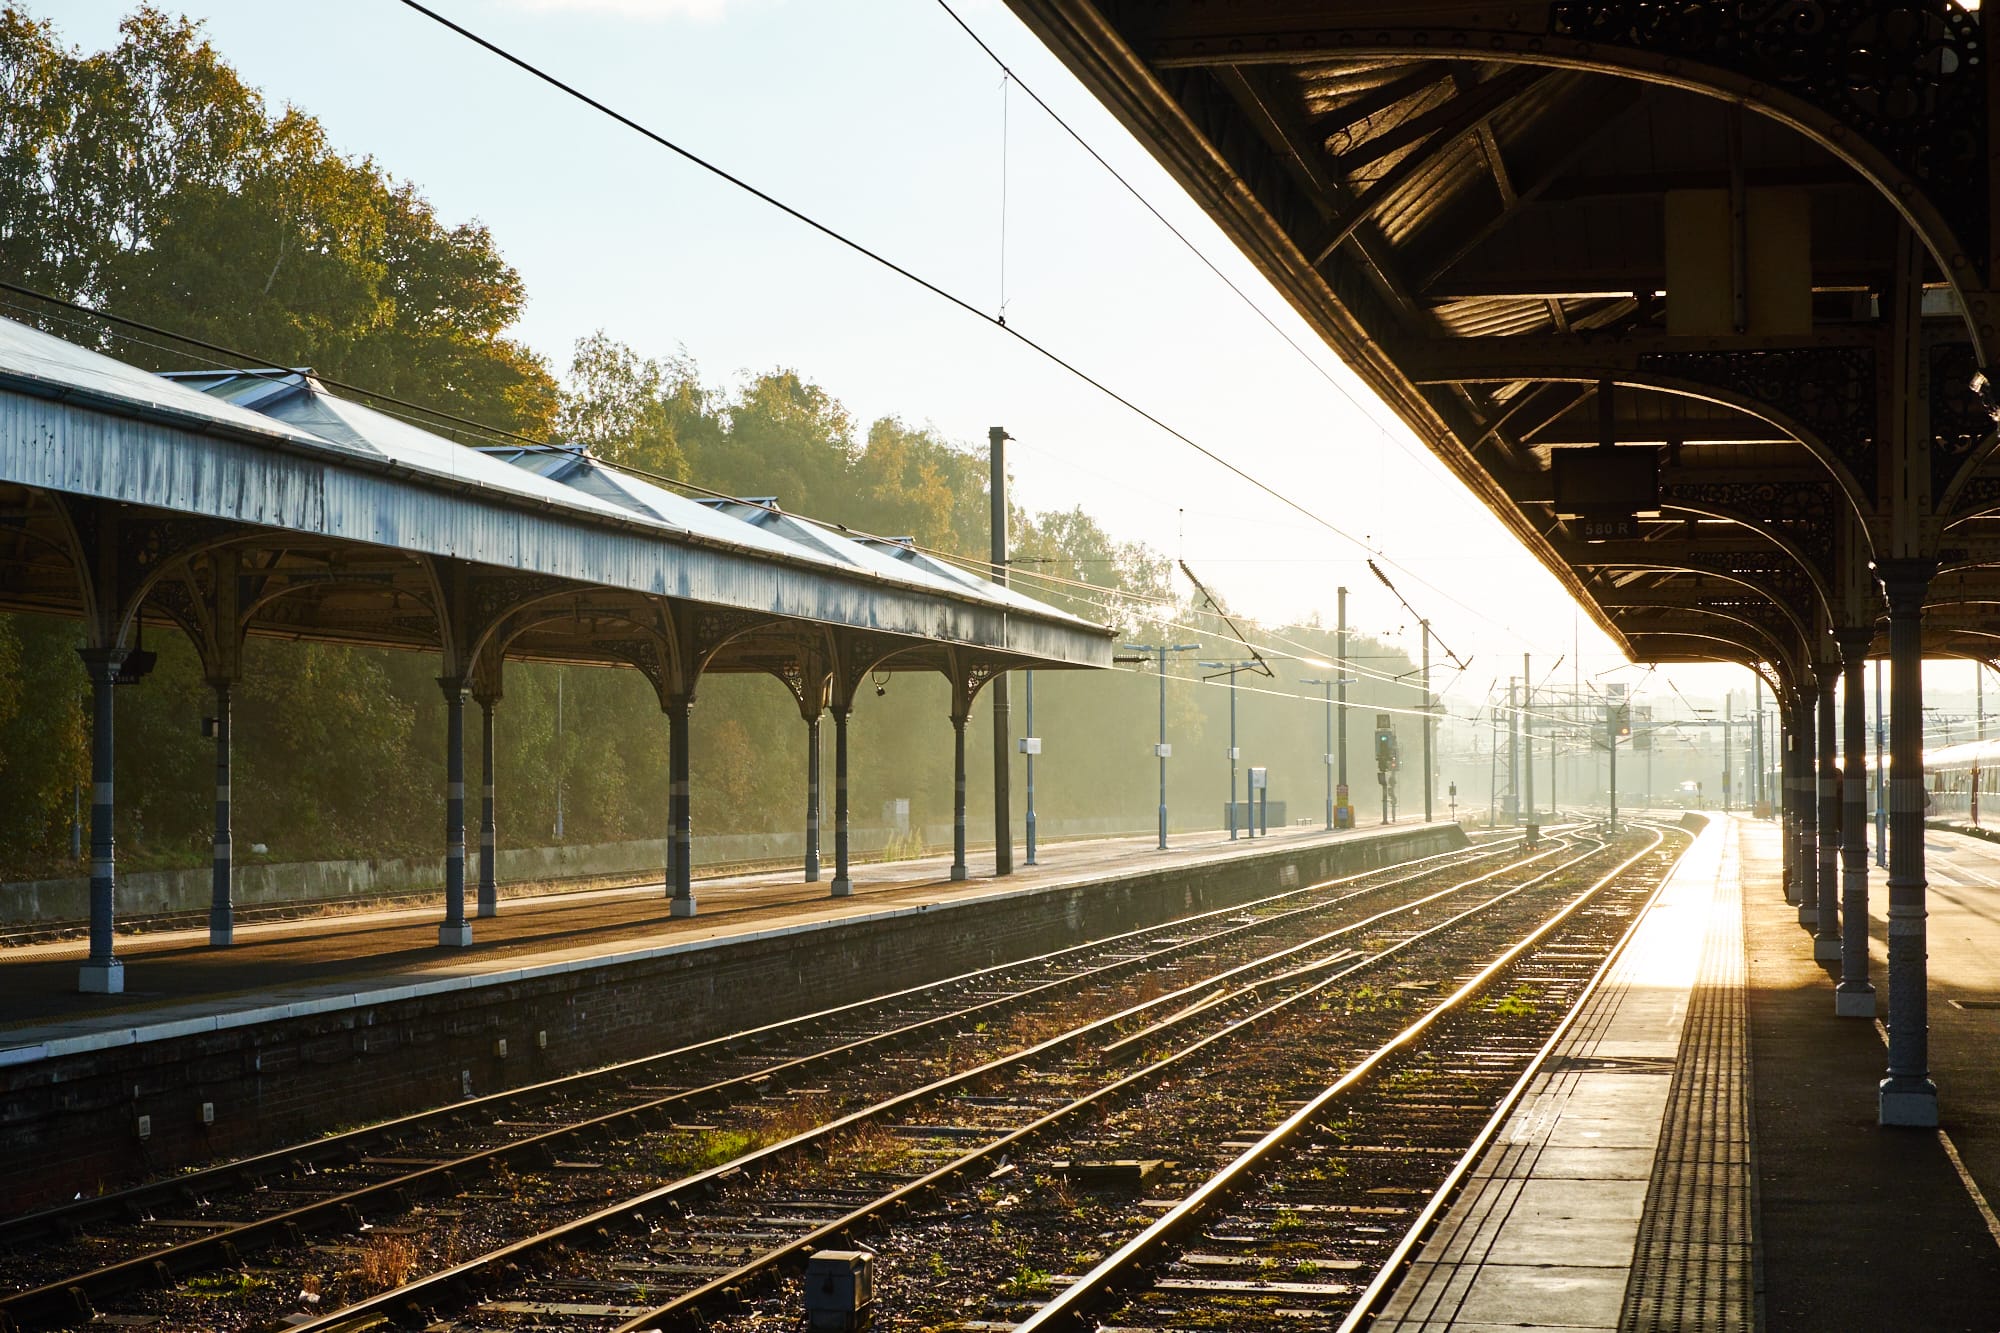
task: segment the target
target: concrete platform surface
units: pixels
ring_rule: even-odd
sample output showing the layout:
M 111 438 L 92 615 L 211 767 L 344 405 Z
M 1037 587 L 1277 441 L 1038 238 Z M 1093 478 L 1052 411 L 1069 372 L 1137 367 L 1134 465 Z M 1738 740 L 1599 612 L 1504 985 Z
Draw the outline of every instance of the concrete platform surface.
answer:
M 1475 1170 L 1371 1327 L 1408 1333 L 1488 1333 L 1492 1330 L 2000 1330 L 2000 1221 L 1985 1201 L 2000 1195 L 2000 845 L 1952 834 L 1928 834 L 1932 1068 L 1940 1087 L 1941 1131 L 1881 1128 L 1874 1121 L 1885 1046 L 1877 1023 L 1834 1015 L 1835 965 L 1812 962 L 1812 941 L 1779 889 L 1779 833 L 1774 823 L 1717 817 L 1696 842 L 1617 964 Z M 1878 869 L 1871 890 L 1874 978 L 1884 997 L 1885 885 Z
M 1329 832 L 1317 827 L 1274 829 L 1266 838 L 1229 840 L 1226 834 L 1175 833 L 1169 851 L 1159 851 L 1153 836 L 1045 844 L 1034 868 L 1021 864 L 1004 880 L 974 861 L 971 881 L 949 881 L 949 856 L 853 866 L 854 895 L 832 899 L 830 864 L 821 881 L 806 884 L 799 869 L 697 881 L 698 916 L 675 919 L 661 884 L 505 899 L 497 917 L 473 920 L 473 944 L 466 948 L 439 947 L 437 905 L 240 925 L 230 948 L 210 948 L 205 929 L 119 937 L 128 990 L 117 996 L 77 994 L 76 968 L 87 952 L 85 941 L 66 940 L 0 949 L 0 1066 L 104 1047 L 402 998 L 439 989 L 489 984 L 540 970 L 593 967 L 756 936 L 1000 895 L 1025 893 L 1160 869 L 1198 866 L 1277 850 L 1411 833 L 1420 821 Z

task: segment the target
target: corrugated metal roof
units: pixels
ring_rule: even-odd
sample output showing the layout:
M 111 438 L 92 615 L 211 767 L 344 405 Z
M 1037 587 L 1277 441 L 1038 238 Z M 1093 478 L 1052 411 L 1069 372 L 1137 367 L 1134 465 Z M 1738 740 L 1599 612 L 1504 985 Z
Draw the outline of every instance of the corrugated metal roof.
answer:
M 6 479 L 261 524 L 548 573 L 581 581 L 768 610 L 777 615 L 999 647 L 1018 640 L 1021 653 L 1082 661 L 1103 657 L 1108 630 L 904 546 L 842 535 L 756 503 L 699 501 L 604 465 L 577 448 L 554 446 L 470 448 L 327 390 L 308 370 L 197 371 L 158 376 L 13 321 L 0 320 L 0 389 L 167 426 L 166 431 L 126 430 L 93 446 L 54 423 L 37 429 L 24 417 L 11 440 L 0 441 Z M 34 446 L 35 437 L 57 440 L 57 452 Z

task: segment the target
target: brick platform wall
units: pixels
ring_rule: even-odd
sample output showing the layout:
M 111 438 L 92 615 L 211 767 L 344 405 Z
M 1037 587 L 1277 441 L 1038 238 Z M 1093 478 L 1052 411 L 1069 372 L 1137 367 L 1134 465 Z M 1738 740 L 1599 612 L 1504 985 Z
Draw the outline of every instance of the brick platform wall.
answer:
M 1301 884 L 1454 849 L 1466 841 L 1457 825 L 1432 825 L 1391 836 L 1272 851 L 1209 865 L 1138 872 L 1088 884 L 951 904 L 870 920 L 837 920 L 779 937 L 740 940 L 651 959 L 511 981 L 225 1030 L 45 1059 L 0 1071 L 0 1212 L 115 1186 L 141 1174 L 264 1150 L 329 1131 L 667 1048 L 1204 910 L 1226 907 Z M 203 1103 L 214 1104 L 214 1126 L 201 1124 Z M 150 1116 L 150 1138 L 137 1137 L 139 1116 Z

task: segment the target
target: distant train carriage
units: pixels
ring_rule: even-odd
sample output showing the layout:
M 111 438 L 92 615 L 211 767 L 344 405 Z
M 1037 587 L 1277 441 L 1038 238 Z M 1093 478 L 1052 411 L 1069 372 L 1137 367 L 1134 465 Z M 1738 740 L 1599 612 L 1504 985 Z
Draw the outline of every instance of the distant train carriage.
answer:
M 2000 739 L 1958 743 L 1925 752 L 1925 789 L 1928 798 L 1926 816 L 1936 818 L 1983 819 L 1988 814 L 2000 815 Z

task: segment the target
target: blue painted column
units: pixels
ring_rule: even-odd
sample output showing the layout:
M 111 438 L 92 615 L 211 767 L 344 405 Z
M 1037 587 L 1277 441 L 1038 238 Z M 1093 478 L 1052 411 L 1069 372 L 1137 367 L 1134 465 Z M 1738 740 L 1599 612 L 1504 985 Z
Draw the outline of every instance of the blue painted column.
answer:
M 818 882 L 821 873 L 820 818 L 822 799 L 822 754 L 821 717 L 816 715 L 807 720 L 808 741 L 807 796 L 804 872 L 805 882 Z
M 495 712 L 499 699 L 491 695 L 479 698 L 482 718 L 482 794 L 477 915 L 481 918 L 497 917 L 497 837 L 495 787 Z
M 831 897 L 851 896 L 853 889 L 850 868 L 849 808 L 849 748 L 848 725 L 851 708 L 838 704 L 832 709 L 835 726 L 834 834 L 835 844 L 835 875 L 831 885 Z
M 1838 677 L 1831 663 L 1822 665 L 1817 676 L 1817 792 L 1818 798 L 1817 905 L 1813 951 L 1815 961 L 1838 961 L 1841 957 L 1841 928 L 1839 906 L 1840 879 L 1838 861 L 1841 833 L 1841 814 L 1836 749 L 1835 684 Z
M 949 878 L 955 882 L 968 879 L 966 840 L 967 779 L 966 770 L 966 715 L 954 715 L 951 719 L 954 733 L 955 775 L 954 802 L 954 855 Z
M 1797 845 L 1798 841 L 1795 758 L 1795 717 L 1791 700 L 1795 691 L 1789 691 L 1779 696 L 1777 707 L 1778 779 L 1777 805 L 1782 853 L 1781 886 L 1787 903 L 1796 906 L 1801 898 L 1797 870 Z
M 79 970 L 79 992 L 116 995 L 124 990 L 123 963 L 114 954 L 115 896 L 114 785 L 114 694 L 117 676 L 127 654 L 124 648 L 79 650 L 91 684 L 93 720 L 91 758 L 92 792 L 90 823 L 89 954 Z
M 233 857 L 231 751 L 232 686 L 225 680 L 213 682 L 215 697 L 215 802 L 209 942 L 212 947 L 224 947 L 233 944 Z
M 1877 571 L 1887 594 L 1890 617 L 1890 863 L 1888 879 L 1888 927 L 1889 1049 L 1886 1075 L 1878 1089 L 1878 1121 L 1884 1125 L 1935 1127 L 1938 1123 L 1937 1090 L 1929 1075 L 1927 1040 L 1926 881 L 1923 818 L 1922 613 L 1929 582 L 1936 570 L 1934 560 L 1898 559 L 1878 562 Z
M 1866 723 L 1863 673 L 1872 638 L 1871 629 L 1843 629 L 1838 637 L 1844 674 L 1842 709 L 1843 721 L 1842 843 L 1841 848 L 1843 879 L 1841 977 L 1835 993 L 1837 1016 L 1873 1018 L 1876 1011 L 1875 989 L 1869 979 L 1868 852 L 1866 837 Z
M 462 680 L 443 677 L 438 681 L 446 701 L 447 757 L 445 899 L 445 919 L 439 928 L 439 944 L 448 947 L 466 947 L 472 943 L 472 928 L 465 915 L 465 830 L 464 711 L 466 688 Z
M 669 888 L 671 899 L 671 914 L 676 917 L 696 916 L 696 902 L 691 885 L 690 717 L 693 698 L 690 694 L 669 697 L 667 709 L 670 725 L 670 775 Z

